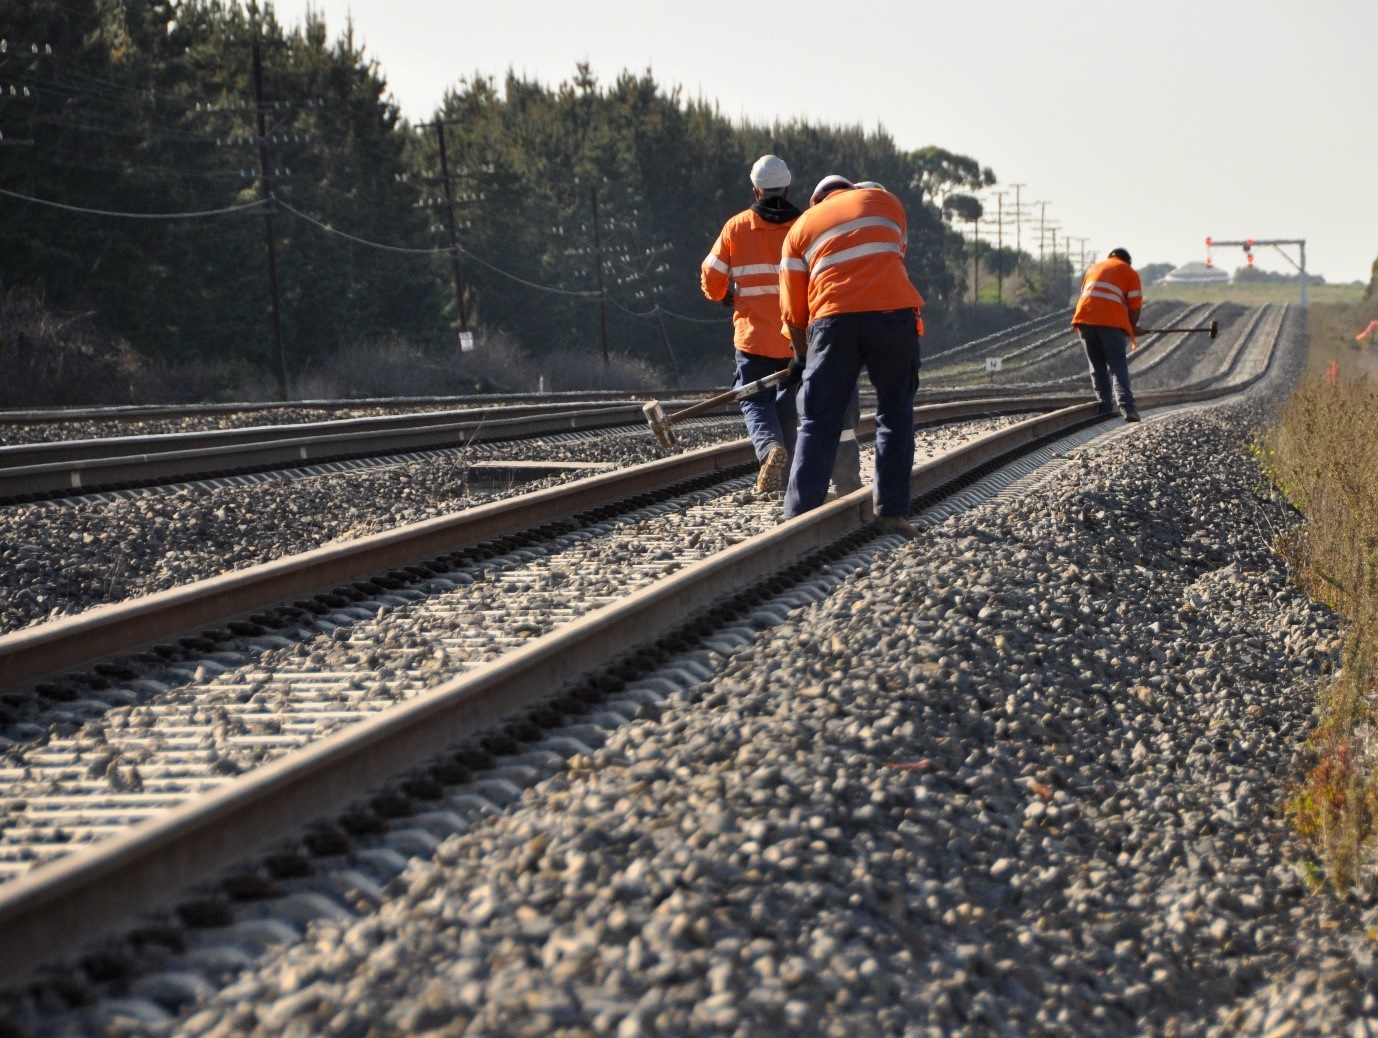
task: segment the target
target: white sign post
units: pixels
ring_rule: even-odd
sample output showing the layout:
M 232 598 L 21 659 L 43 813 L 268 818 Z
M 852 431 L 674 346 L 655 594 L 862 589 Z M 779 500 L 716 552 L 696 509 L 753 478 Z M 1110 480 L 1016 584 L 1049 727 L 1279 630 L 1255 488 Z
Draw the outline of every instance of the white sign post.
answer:
M 474 336 L 472 332 L 468 331 L 461 331 L 459 334 L 459 339 L 461 351 L 466 353 L 474 351 Z

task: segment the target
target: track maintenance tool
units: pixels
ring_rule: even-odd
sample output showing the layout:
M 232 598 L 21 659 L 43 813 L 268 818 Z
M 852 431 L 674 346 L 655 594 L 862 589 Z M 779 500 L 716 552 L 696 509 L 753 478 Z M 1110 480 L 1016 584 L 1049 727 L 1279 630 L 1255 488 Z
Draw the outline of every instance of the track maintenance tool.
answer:
M 1181 327 L 1149 328 L 1138 328 L 1139 334 L 1158 333 L 1184 333 L 1207 332 L 1211 341 L 1218 337 L 1218 321 L 1213 320 L 1207 325 L 1203 326 Z
M 744 399 L 779 384 L 789 372 L 785 368 L 736 389 L 726 391 L 676 412 L 667 415 L 658 400 L 649 401 L 643 407 L 649 426 L 659 443 L 668 449 L 673 448 L 677 441 L 671 426 L 709 411 L 724 404 Z

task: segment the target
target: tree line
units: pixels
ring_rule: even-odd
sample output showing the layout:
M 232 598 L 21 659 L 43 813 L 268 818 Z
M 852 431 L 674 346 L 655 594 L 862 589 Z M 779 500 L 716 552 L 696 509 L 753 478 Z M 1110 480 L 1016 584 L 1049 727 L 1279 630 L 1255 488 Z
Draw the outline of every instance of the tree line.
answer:
M 319 13 L 289 29 L 271 11 L 229 0 L 11 0 L 0 17 L 0 272 L 5 287 L 37 290 L 54 309 L 86 314 L 154 360 L 215 364 L 232 377 L 271 370 L 274 360 L 267 267 L 271 219 L 283 351 L 291 378 L 343 347 L 391 336 L 435 351 L 454 351 L 459 323 L 515 335 L 531 356 L 619 354 L 682 372 L 719 368 L 730 331 L 726 313 L 700 296 L 697 270 L 723 220 L 750 202 L 747 172 L 755 157 L 773 151 L 790 164 L 800 205 L 813 183 L 831 171 L 878 181 L 901 197 L 910 215 L 909 271 L 937 317 L 966 289 L 965 241 L 945 219 L 995 176 L 974 159 L 933 146 L 906 152 L 884 131 L 794 121 L 764 125 L 730 120 L 711 102 L 659 84 L 650 69 L 601 83 L 585 65 L 554 87 L 517 76 L 456 78 L 432 121 L 411 125 L 388 95 L 385 74 L 348 29 L 332 37 Z M 459 288 L 452 268 L 440 139 L 442 132 L 459 252 Z

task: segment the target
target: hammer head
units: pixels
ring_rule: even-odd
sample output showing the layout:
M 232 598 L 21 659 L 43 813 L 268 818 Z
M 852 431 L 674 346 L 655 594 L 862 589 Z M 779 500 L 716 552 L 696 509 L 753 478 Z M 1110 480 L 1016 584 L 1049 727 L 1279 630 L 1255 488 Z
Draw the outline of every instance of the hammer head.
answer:
M 1218 333 L 1218 321 L 1212 320 L 1209 326 L 1209 338 L 1212 340 L 1216 340 Z
M 676 443 L 675 436 L 661 404 L 656 399 L 643 405 L 643 411 L 647 419 L 649 427 L 659 443 L 667 449 L 673 449 Z

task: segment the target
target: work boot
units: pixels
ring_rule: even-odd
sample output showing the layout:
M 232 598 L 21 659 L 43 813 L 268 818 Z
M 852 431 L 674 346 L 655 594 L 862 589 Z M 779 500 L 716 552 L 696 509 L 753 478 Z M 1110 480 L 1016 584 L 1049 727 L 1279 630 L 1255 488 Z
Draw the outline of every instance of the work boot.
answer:
M 908 539 L 916 538 L 919 532 L 907 516 L 894 515 L 876 516 L 872 523 L 879 532 L 886 534 L 896 534 Z
M 1137 411 L 1131 408 L 1123 411 L 1125 423 L 1137 423 L 1141 421 L 1140 416 Z
M 783 491 L 788 463 L 788 453 L 784 446 L 777 444 L 770 449 L 759 469 L 755 487 L 757 493 L 771 493 Z

